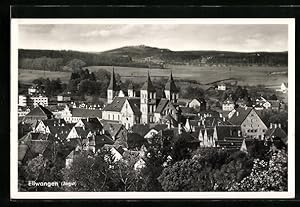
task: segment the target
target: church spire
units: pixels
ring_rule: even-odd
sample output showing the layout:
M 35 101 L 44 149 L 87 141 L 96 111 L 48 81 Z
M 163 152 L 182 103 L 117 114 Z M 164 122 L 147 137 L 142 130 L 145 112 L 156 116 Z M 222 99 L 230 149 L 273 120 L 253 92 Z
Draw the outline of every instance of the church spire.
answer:
M 178 93 L 179 91 L 174 81 L 172 73 L 172 69 L 168 80 L 168 81 L 165 86 L 165 90 L 170 91 L 172 93 Z
M 108 88 L 108 90 L 113 90 L 114 92 L 117 88 L 115 77 L 114 68 L 113 66 L 110 82 Z
M 153 86 L 150 76 L 149 71 L 148 69 L 147 75 L 147 79 L 142 88 L 140 89 L 142 90 L 146 90 L 150 92 L 154 92 L 156 91 L 154 86 Z

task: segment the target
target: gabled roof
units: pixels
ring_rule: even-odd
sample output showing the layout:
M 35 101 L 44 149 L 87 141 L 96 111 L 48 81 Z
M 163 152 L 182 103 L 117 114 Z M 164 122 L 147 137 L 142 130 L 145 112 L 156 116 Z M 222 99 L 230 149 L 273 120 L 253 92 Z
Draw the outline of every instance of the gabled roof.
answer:
M 150 129 L 149 125 L 140 124 L 136 124 L 132 126 L 132 132 L 135 133 L 136 133 L 143 137 L 148 133 Z
M 159 103 L 156 108 L 155 113 L 162 113 L 162 112 L 167 105 L 169 101 L 168 99 L 161 99 Z
M 42 120 L 39 122 L 44 122 L 42 123 L 46 126 L 59 126 L 66 125 L 66 123 L 64 119 L 45 119 L 47 120 Z
M 128 99 L 127 99 L 131 108 L 132 109 L 134 114 L 136 115 L 140 115 L 141 114 L 140 107 L 140 99 L 136 98 L 130 98 Z
M 88 118 L 93 117 L 91 118 L 95 117 L 102 118 L 102 111 L 97 109 L 93 109 L 77 108 L 74 108 L 70 109 L 70 110 L 73 117 L 81 117 Z
M 105 135 L 96 135 L 95 138 L 95 144 L 96 148 L 100 148 L 107 144 L 111 145 L 115 143 L 114 142 L 109 136 Z
M 30 116 L 39 117 L 46 117 L 53 116 L 52 112 L 50 111 L 46 108 L 40 105 L 38 106 L 33 109 L 26 115 L 24 116 L 27 117 L 32 117 Z
M 280 138 L 283 139 L 287 137 L 287 135 L 283 129 L 279 127 L 272 127 L 274 128 L 270 128 L 266 131 L 265 136 L 268 137 Z
M 94 131 L 97 130 L 102 130 L 103 127 L 99 120 L 96 118 L 90 118 L 86 119 L 81 119 L 81 121 L 82 121 L 84 125 L 86 130 L 88 130 L 86 129 Z
M 185 115 L 189 114 L 194 114 L 195 115 L 199 112 L 193 108 L 189 107 L 180 107 L 180 108 L 182 112 L 182 114 L 187 114 Z
M 170 92 L 175 92 L 175 93 L 179 92 L 179 89 L 177 88 L 175 83 L 173 79 L 172 73 L 171 71 L 170 76 L 166 84 L 164 89 L 167 90 L 172 91 Z
M 127 99 L 128 98 L 122 97 L 115 97 L 112 102 L 112 103 L 109 104 L 104 107 L 103 111 L 110 111 L 121 112 L 121 110 L 124 104 Z
M 83 128 L 79 127 L 75 127 L 75 129 L 79 137 L 80 136 L 82 138 L 86 138 L 89 132 L 88 130 L 84 130 Z
M 238 107 L 230 119 L 228 120 L 231 124 L 236 125 L 241 125 L 246 118 L 252 110 L 254 110 L 253 108 L 249 107 L 243 108 L 245 107 Z
M 117 136 L 119 132 L 120 132 L 123 127 L 123 125 L 118 123 L 116 123 L 104 122 L 103 129 L 104 127 L 105 132 L 109 134 L 109 135 L 113 137 Z
M 149 73 L 149 72 L 148 70 L 146 82 L 144 84 L 141 89 L 142 90 L 146 90 L 150 92 L 156 92 L 156 90 L 152 83 Z

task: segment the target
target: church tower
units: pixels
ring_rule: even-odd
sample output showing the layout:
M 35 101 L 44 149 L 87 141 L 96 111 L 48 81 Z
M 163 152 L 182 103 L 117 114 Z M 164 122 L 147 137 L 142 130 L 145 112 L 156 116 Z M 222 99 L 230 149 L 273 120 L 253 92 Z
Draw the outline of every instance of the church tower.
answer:
M 147 124 L 149 123 L 153 123 L 154 121 L 154 112 L 156 109 L 156 91 L 154 87 L 150 78 L 149 72 L 148 70 L 147 78 L 146 82 L 144 84 L 141 89 L 140 94 L 140 110 L 142 114 L 141 117 L 141 123 Z
M 177 103 L 179 95 L 179 91 L 175 84 L 172 74 L 172 71 L 171 71 L 168 82 L 166 83 L 165 88 L 164 90 L 166 99 L 167 99 L 172 102 L 175 103 Z
M 117 86 L 115 78 L 114 68 L 113 68 L 110 81 L 109 85 L 107 89 L 107 103 L 110 104 L 113 100 L 114 96 L 115 97 L 117 90 Z

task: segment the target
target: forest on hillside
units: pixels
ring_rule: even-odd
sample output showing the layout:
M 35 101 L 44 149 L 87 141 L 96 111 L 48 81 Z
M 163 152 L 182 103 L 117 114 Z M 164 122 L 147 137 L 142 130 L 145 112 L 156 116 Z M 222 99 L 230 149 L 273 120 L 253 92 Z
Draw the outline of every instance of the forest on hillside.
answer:
M 247 53 L 212 51 L 174 51 L 156 48 L 148 49 L 151 47 L 139 48 L 139 50 L 128 47 L 124 49 L 117 49 L 112 52 L 110 51 L 98 53 L 83 52 L 64 50 L 45 50 L 19 49 L 19 68 L 22 69 L 45 70 L 50 71 L 72 71 L 75 69 L 85 66 L 117 66 L 149 68 L 165 68 L 167 64 L 182 65 L 198 65 L 196 66 L 206 65 L 210 66 L 217 65 L 260 66 L 260 65 L 273 66 L 287 66 L 288 54 L 287 52 L 278 52 L 274 53 L 270 52 Z

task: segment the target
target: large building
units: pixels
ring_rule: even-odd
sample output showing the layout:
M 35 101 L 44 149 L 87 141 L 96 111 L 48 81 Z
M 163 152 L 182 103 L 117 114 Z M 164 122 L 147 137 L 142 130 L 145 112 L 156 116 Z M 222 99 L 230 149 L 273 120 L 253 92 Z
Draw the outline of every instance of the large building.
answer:
M 164 116 L 171 115 L 175 120 L 179 120 L 180 111 L 177 103 L 179 91 L 174 81 L 173 77 L 171 72 L 169 79 L 166 84 L 164 90 L 164 98 L 158 98 L 156 93 L 156 89 L 153 84 L 148 71 L 147 78 L 144 84 L 140 90 L 140 97 L 136 97 L 138 96 L 131 83 L 128 88 L 128 96 L 125 96 L 124 92 L 120 94 L 119 88 L 116 82 L 115 77 L 114 71 L 113 69 L 109 86 L 107 90 L 107 104 L 103 110 L 103 119 L 106 120 L 118 122 L 123 124 L 127 129 L 131 127 L 135 124 L 144 124 L 157 123 L 161 121 Z

